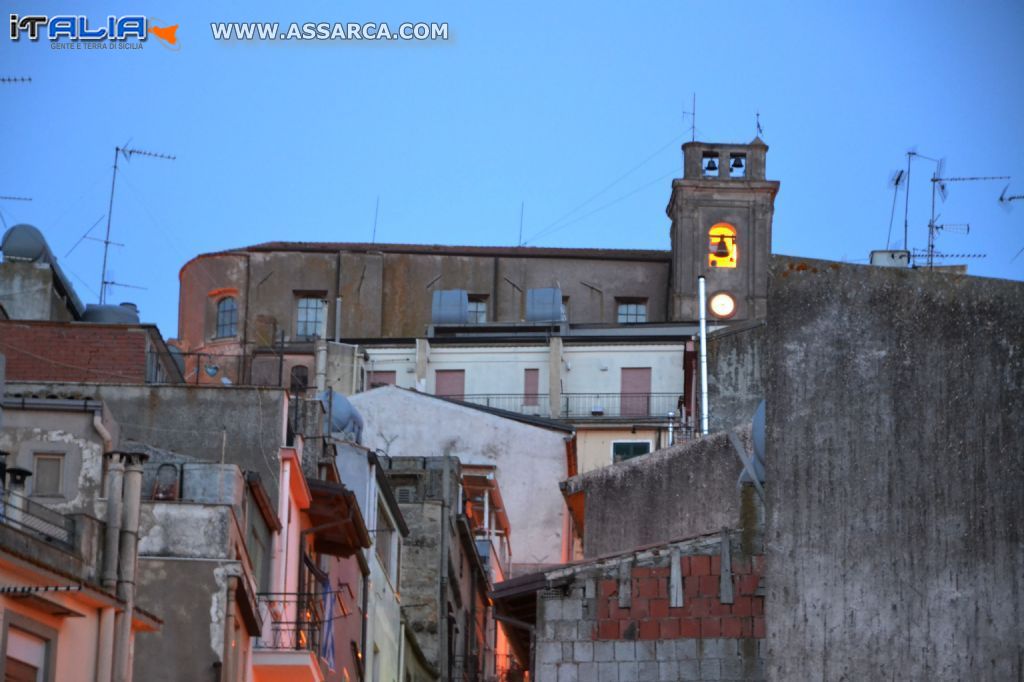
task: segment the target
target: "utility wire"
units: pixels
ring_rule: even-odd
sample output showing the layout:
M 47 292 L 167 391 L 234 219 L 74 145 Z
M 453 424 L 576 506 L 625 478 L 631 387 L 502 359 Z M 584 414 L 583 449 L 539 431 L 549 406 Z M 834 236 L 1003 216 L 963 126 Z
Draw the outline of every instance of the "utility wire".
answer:
M 613 187 L 649 162 L 667 148 L 685 137 L 685 133 L 675 136 L 637 164 L 559 218 L 541 229 L 527 240 L 523 241 L 523 245 L 530 243 L 551 232 L 553 228 L 599 197 Z
M 611 201 L 604 204 L 572 220 L 547 231 L 543 236 L 549 236 L 565 228 L 573 225 L 624 200 L 678 172 L 678 169 L 673 169 Z M 535 238 L 543 235 L 536 235 Z

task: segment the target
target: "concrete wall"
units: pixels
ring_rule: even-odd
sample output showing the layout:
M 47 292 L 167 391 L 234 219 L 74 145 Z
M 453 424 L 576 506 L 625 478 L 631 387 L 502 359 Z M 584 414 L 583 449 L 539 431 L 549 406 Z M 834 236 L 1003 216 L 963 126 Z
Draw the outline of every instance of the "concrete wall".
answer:
M 769 300 L 767 430 L 768 521 L 768 634 L 770 679 L 1016 680 L 1024 676 L 1024 602 L 1022 598 L 1024 479 L 1021 451 L 1024 429 L 1024 283 L 784 258 L 773 267 Z
M 70 321 L 73 317 L 70 310 L 70 304 L 59 295 L 55 287 L 56 280 L 52 266 L 48 263 L 5 261 L 0 264 L 0 302 L 11 320 L 49 320 Z
M 405 252 L 381 244 L 376 248 L 334 251 L 257 251 L 202 255 L 182 267 L 178 331 L 185 350 L 197 350 L 212 340 L 215 303 L 229 291 L 239 300 L 240 342 L 250 348 L 270 345 L 274 329 L 284 330 L 286 339 L 294 338 L 296 292 L 307 292 L 328 299 L 327 334 L 333 337 L 335 297 L 343 297 L 341 328 L 343 338 L 410 338 L 422 335 L 430 322 L 432 290 L 459 288 L 487 297 L 490 320 L 521 321 L 525 312 L 524 291 L 530 288 L 560 286 L 569 300 L 569 320 L 575 323 L 615 323 L 616 297 L 639 297 L 648 299 L 648 320 L 665 321 L 669 280 L 669 253 L 649 252 L 633 259 L 595 251 L 587 257 L 529 257 L 531 249 L 511 250 L 505 255 L 465 254 L 436 252 Z
M 718 330 L 708 335 L 708 367 L 709 423 L 710 431 L 715 432 L 750 423 L 757 406 L 764 397 L 764 364 L 766 329 L 764 321 L 753 321 Z
M 438 457 L 448 454 L 468 464 L 482 464 L 497 466 L 497 477 L 510 521 L 513 564 L 551 564 L 561 562 L 565 514 L 558 484 L 566 475 L 565 433 L 526 424 L 394 387 L 383 387 L 353 396 L 349 399 L 366 421 L 362 443 L 373 449 L 379 449 L 393 457 Z
M 756 523 L 756 511 L 741 515 L 741 495 L 736 485 L 742 466 L 725 434 L 716 434 L 703 439 L 666 449 L 574 477 L 566 482 L 565 493 L 571 495 L 582 492 L 585 496 L 584 556 L 589 558 L 626 551 L 636 547 L 671 541 L 717 531 L 724 527 L 750 526 Z M 749 428 L 743 435 L 743 440 L 748 443 Z
M 707 539 L 660 547 L 656 550 L 546 573 L 551 588 L 538 594 L 534 675 L 530 677 L 537 682 L 589 681 L 628 682 L 676 682 L 680 680 L 763 680 L 764 600 L 760 586 L 763 555 L 743 555 L 735 537 L 729 542 L 733 551 L 724 579 L 720 539 Z M 671 602 L 673 562 L 677 562 L 682 601 Z
M 8 384 L 8 392 L 26 395 L 71 395 L 102 400 L 120 426 L 122 443 L 132 441 L 170 450 L 206 461 L 220 461 L 223 453 L 225 461 L 259 473 L 271 499 L 277 499 L 279 449 L 285 442 L 286 394 L 281 389 L 228 387 L 165 386 L 23 383 Z

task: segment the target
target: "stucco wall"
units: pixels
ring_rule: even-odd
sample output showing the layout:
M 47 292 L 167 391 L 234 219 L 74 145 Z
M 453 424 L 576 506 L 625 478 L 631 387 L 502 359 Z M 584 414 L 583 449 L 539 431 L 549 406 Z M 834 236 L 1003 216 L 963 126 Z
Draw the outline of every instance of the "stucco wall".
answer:
M 768 670 L 770 679 L 1017 680 L 1024 674 L 1024 628 L 1022 511 L 1024 502 L 1024 283 L 786 258 L 772 268 L 768 322 L 767 472 L 768 482 Z
M 764 362 L 766 330 L 764 321 L 754 321 L 740 324 L 711 333 L 708 338 L 708 365 L 709 427 L 712 432 L 718 431 L 749 423 L 760 401 L 764 399 Z
M 350 397 L 351 402 L 363 416 L 366 424 L 362 444 L 395 457 L 437 457 L 446 454 L 459 458 L 464 464 L 484 464 L 497 466 L 497 477 L 510 521 L 513 564 L 548 564 L 561 562 L 564 507 L 558 485 L 566 475 L 565 433 L 533 426 L 394 387 L 383 387 Z
M 280 389 L 228 387 L 164 386 L 22 383 L 8 383 L 8 391 L 29 395 L 72 395 L 102 400 L 120 426 L 121 442 L 132 441 L 170 450 L 206 461 L 220 461 L 223 453 L 225 461 L 259 473 L 271 499 L 277 499 L 279 448 L 284 444 L 286 393 Z
M 736 483 L 743 466 L 724 432 L 573 477 L 566 484 L 566 494 L 581 492 L 585 494 L 584 556 L 588 558 L 627 551 L 635 547 L 680 539 L 717 531 L 724 527 L 737 527 L 741 521 L 741 495 Z M 748 428 L 742 435 L 744 442 L 749 442 Z

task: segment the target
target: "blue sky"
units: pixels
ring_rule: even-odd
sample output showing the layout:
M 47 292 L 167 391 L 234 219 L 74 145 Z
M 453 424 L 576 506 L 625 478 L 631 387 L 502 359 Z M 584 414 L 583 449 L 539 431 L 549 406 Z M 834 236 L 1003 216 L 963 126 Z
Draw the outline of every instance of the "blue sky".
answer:
M 749 3 L 646 0 L 638 2 L 377 2 L 217 3 L 186 9 L 137 2 L 13 3 L 17 13 L 145 14 L 179 26 L 180 51 L 172 52 L 153 41 L 138 52 L 56 51 L 44 43 L 0 41 L 0 76 L 31 76 L 32 84 L 0 84 L 0 128 L 4 133 L 0 195 L 31 196 L 32 203 L 0 201 L 6 223 L 31 222 L 43 230 L 84 300 L 95 303 L 103 249 L 94 241 L 74 242 L 107 211 L 114 146 L 124 144 L 178 156 L 174 162 L 135 158 L 119 175 L 113 222 L 111 264 L 115 280 L 147 288 L 112 290 L 111 301 L 131 300 L 169 337 L 177 332 L 178 269 L 198 253 L 272 240 L 369 241 L 379 196 L 378 242 L 509 245 L 518 242 L 521 203 L 525 202 L 524 239 L 534 246 L 669 248 L 667 204 L 671 179 L 682 174 L 680 144 L 689 137 L 690 94 L 696 92 L 698 139 L 749 142 L 759 110 L 769 151 L 768 175 L 782 182 L 774 222 L 773 252 L 863 262 L 871 249 L 885 248 L 893 196 L 887 181 L 913 145 L 924 155 L 945 157 L 948 175 L 1013 175 L 1009 192 L 1024 195 L 1024 4 L 1019 2 Z M 988 254 L 969 263 L 972 274 L 1024 280 L 1024 231 L 1024 199 L 1008 214 L 995 201 L 1006 182 L 954 184 L 939 221 L 971 224 L 970 235 L 941 234 L 940 251 Z M 452 38 L 444 43 L 222 43 L 211 39 L 210 21 L 446 21 Z M 932 164 L 915 162 L 911 183 L 910 245 L 925 247 Z M 902 193 L 892 239 L 902 241 Z M 91 233 L 101 237 L 105 218 Z

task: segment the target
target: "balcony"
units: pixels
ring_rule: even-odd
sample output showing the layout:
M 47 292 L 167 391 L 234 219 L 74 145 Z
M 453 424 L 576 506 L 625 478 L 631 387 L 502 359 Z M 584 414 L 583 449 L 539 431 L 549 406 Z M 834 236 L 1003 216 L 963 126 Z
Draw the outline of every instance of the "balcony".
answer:
M 324 676 L 319 664 L 319 651 L 322 632 L 324 625 L 322 596 L 310 593 L 262 593 L 258 595 L 259 611 L 263 618 L 263 629 L 259 637 L 254 640 L 253 661 L 254 678 L 256 682 L 322 682 Z
M 0 501 L 0 522 L 26 533 L 46 542 L 70 551 L 74 549 L 75 525 L 72 519 L 11 490 L 5 490 Z
M 546 417 L 550 416 L 550 403 L 549 394 L 466 394 L 460 398 L 465 402 L 522 414 Z
M 563 393 L 556 417 L 563 419 L 666 419 L 669 412 L 675 412 L 678 420 L 680 393 Z M 531 415 L 551 417 L 549 396 L 545 394 L 468 394 L 460 398 L 465 402 Z
M 667 419 L 668 413 L 673 412 L 678 416 L 681 393 L 563 393 L 560 415 L 563 419 L 617 418 L 626 419 L 641 419 L 648 418 Z

